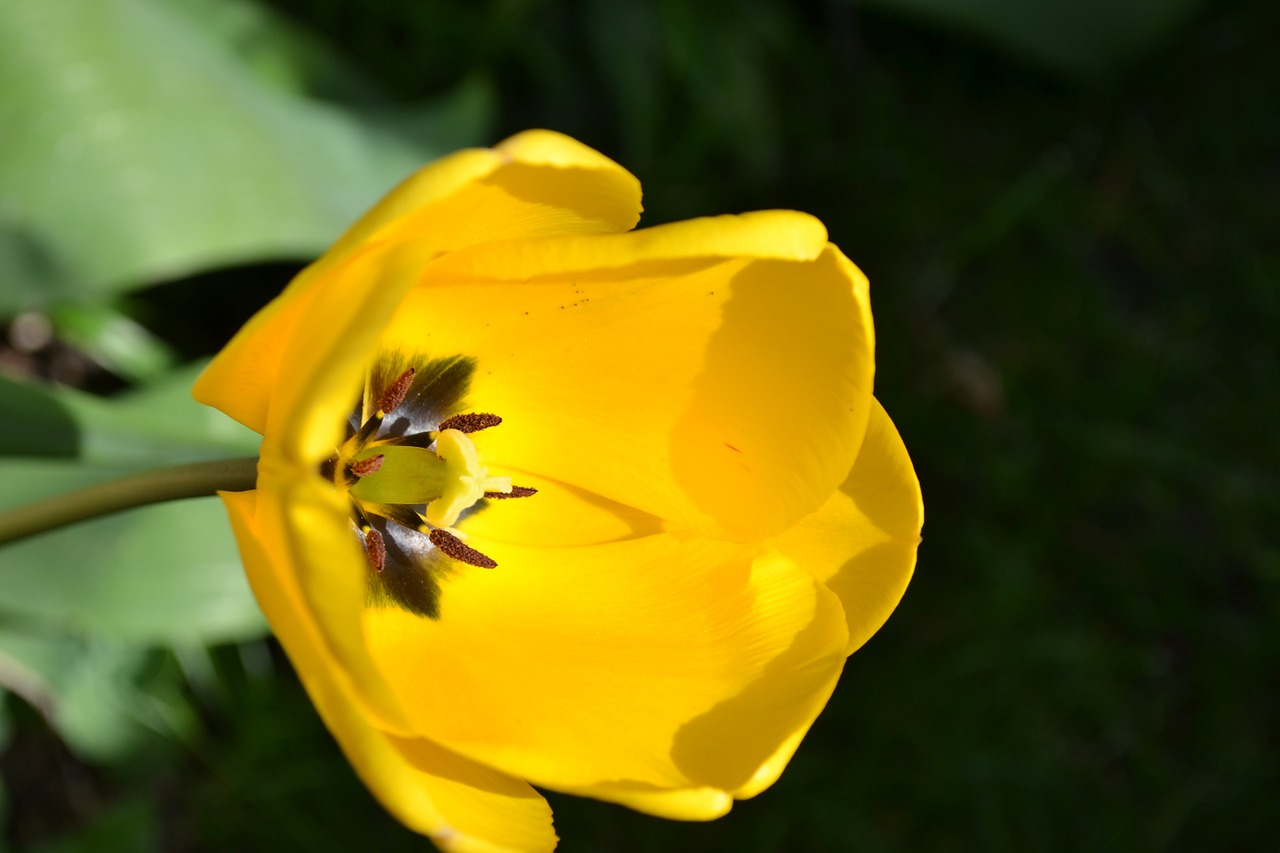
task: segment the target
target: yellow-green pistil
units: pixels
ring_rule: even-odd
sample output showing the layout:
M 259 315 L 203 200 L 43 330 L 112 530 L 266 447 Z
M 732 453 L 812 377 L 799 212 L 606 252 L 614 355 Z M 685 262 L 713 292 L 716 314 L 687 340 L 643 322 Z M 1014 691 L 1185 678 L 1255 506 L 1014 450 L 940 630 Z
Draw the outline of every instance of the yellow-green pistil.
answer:
M 370 517 L 382 517 L 425 536 L 447 556 L 478 567 L 493 568 L 495 561 L 463 543 L 464 535 L 454 527 L 464 512 L 484 498 L 526 497 L 536 490 L 513 486 L 509 477 L 490 477 L 468 433 L 500 424 L 502 419 L 489 413 L 470 413 L 451 416 L 429 433 L 433 439 L 429 447 L 402 443 L 403 437 L 377 435 L 384 419 L 402 405 L 416 374 L 411 367 L 381 393 L 373 414 L 342 444 L 322 469 L 337 487 L 346 491 L 352 503 L 354 522 L 361 535 L 371 566 L 380 573 L 386 564 L 386 544 L 382 534 L 371 522 Z

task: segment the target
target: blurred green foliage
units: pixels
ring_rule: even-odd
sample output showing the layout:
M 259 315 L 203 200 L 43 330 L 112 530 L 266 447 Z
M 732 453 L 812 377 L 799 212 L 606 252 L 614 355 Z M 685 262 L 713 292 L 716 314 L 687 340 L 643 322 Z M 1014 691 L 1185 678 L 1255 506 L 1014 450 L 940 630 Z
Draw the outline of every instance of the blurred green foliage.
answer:
M 902 431 L 921 475 L 928 515 L 918 574 L 899 612 L 850 664 L 833 700 L 777 786 L 712 824 L 670 824 L 597 803 L 553 796 L 563 850 L 1255 850 L 1277 833 L 1277 711 L 1280 479 L 1280 254 L 1274 249 L 1280 181 L 1279 61 L 1267 35 L 1280 30 L 1280 10 L 1265 2 L 1012 3 L 1007 0 L 655 0 L 418 0 L 48 0 L 0 5 L 0 313 L 20 314 L 0 352 L 0 385 L 0 507 L 149 464 L 252 452 L 252 437 L 185 399 L 197 367 L 312 254 L 401 174 L 442 151 L 539 125 L 569 132 L 620 160 L 644 181 L 648 223 L 767 206 L 813 211 L 872 279 L 879 345 L 877 391 Z M 21 850 L 422 850 L 425 843 L 386 818 L 344 764 L 252 607 L 217 503 L 195 500 L 66 530 L 0 553 L 0 682 L 12 692 L 0 722 L 6 842 Z M 156 534 L 178 525 L 198 552 Z M 47 376 L 109 396 L 31 383 Z
M 436 110 L 445 112 L 452 131 L 424 147 L 361 109 L 310 97 L 322 80 L 341 76 L 335 61 L 258 7 L 239 0 L 45 0 L 6 6 L 0 27 L 0 123 L 8 129 L 0 157 L 0 261 L 0 309 L 29 308 L 137 287 L 207 268 L 273 257 L 309 258 L 324 248 L 337 230 L 423 159 L 476 136 L 479 122 L 471 89 L 453 93 Z
M 1189 22 L 1202 3 L 1198 0 L 1042 0 L 1033 3 L 1022 0 L 862 0 L 863 7 L 895 13 L 983 41 L 1019 58 L 1066 77 L 1095 82 L 1132 68 Z

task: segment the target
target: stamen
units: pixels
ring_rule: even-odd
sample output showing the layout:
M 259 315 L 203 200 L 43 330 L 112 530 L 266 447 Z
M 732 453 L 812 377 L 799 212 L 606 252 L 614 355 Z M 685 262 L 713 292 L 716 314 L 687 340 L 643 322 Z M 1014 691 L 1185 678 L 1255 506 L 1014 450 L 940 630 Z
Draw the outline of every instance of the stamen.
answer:
M 351 475 L 358 479 L 371 475 L 381 469 L 384 459 L 384 454 L 378 454 L 353 463 L 349 467 L 349 471 Z
M 364 543 L 369 561 L 373 569 L 380 573 L 384 570 L 386 562 L 386 547 L 382 535 L 377 529 L 370 527 L 364 534 Z
M 379 392 L 370 377 L 354 416 L 365 418 L 351 429 L 332 457 L 319 465 L 322 473 L 349 496 L 355 531 L 377 578 L 368 588 L 416 614 L 438 618 L 439 573 L 448 571 L 443 557 L 478 568 L 495 569 L 498 562 L 468 544 L 466 534 L 453 526 L 483 499 L 527 498 L 538 493 L 536 488 L 512 485 L 510 476 L 490 476 L 469 434 L 500 425 L 503 418 L 489 412 L 465 412 L 448 416 L 433 429 L 425 428 L 443 413 L 460 409 L 470 373 L 456 381 L 436 360 L 425 364 L 421 372 L 410 366 Z M 381 436 L 383 425 L 397 420 L 394 411 L 414 409 Z M 370 374 L 386 376 L 386 366 L 375 366 Z M 424 550 L 423 535 L 437 550 Z M 379 528 L 373 528 L 370 518 L 378 520 Z
M 513 485 L 510 492 L 485 491 L 485 498 L 490 499 L 501 499 L 529 497 L 538 493 L 536 488 L 516 486 Z
M 501 424 L 502 420 L 499 416 L 488 413 L 466 413 L 452 416 L 440 424 L 436 431 L 443 431 L 449 429 L 455 429 L 463 433 L 472 433 Z
M 385 415 L 395 411 L 403 402 L 412 383 L 415 375 L 415 368 L 409 367 L 382 393 L 377 402 L 377 409 Z
M 350 451 L 358 450 L 379 430 L 385 417 L 402 404 L 412 384 L 416 369 L 410 366 L 391 385 L 386 388 L 376 402 L 377 409 L 360 427 L 356 434 L 348 439 L 344 447 Z
M 496 568 L 497 562 L 467 545 L 451 533 L 439 528 L 430 529 L 428 538 L 441 552 L 454 559 L 481 568 Z

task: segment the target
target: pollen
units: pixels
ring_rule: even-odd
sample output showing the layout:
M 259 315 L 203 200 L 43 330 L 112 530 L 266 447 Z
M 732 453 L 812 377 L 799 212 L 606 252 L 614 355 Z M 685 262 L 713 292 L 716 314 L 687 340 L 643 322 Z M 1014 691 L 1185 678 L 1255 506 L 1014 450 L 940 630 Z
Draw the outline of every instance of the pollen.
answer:
M 364 533 L 364 544 L 371 567 L 377 572 L 381 573 L 385 567 L 387 554 L 384 539 L 378 530 L 371 528 Z
M 498 564 L 489 557 L 467 545 L 453 534 L 443 529 L 437 528 L 432 530 L 428 535 L 429 540 L 444 553 L 458 561 L 482 568 L 495 568 Z
M 485 493 L 485 497 L 489 499 L 502 499 L 530 497 L 538 493 L 536 489 L 528 487 L 517 486 L 513 486 L 509 492 L 489 491 Z
M 381 469 L 385 456 L 384 454 L 376 454 L 376 455 L 354 462 L 350 466 L 350 472 L 355 478 L 360 479 L 375 473 Z
M 378 411 L 384 415 L 394 412 L 403 402 L 412 384 L 416 371 L 414 367 L 409 367 L 399 376 L 397 380 L 385 389 L 379 398 L 377 404 Z
M 496 415 L 485 413 L 467 413 L 452 416 L 440 424 L 439 430 L 455 429 L 468 434 L 501 424 L 502 419 Z

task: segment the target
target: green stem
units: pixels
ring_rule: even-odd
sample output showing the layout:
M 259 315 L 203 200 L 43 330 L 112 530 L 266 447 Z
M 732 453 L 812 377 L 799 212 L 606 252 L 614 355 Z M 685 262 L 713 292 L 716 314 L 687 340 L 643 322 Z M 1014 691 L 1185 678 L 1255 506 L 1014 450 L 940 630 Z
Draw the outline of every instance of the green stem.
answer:
M 86 520 L 145 505 L 188 498 L 214 495 L 218 491 L 243 491 L 255 488 L 257 476 L 257 457 L 216 460 L 180 465 L 148 471 L 99 484 L 0 513 L 0 544 L 6 543 Z

